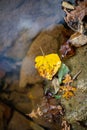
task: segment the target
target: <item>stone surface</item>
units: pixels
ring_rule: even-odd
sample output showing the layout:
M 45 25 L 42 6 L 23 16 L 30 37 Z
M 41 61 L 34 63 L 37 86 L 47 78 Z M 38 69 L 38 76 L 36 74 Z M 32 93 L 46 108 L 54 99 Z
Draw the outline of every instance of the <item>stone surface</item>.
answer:
M 14 112 L 13 116 L 8 126 L 8 129 L 6 130 L 19 130 L 17 129 L 24 130 L 44 130 L 44 128 L 42 128 L 38 125 L 31 121 L 30 121 L 23 116 L 18 113 L 19 112 Z
M 66 117 L 70 122 L 77 121 L 86 120 L 87 118 L 87 61 L 86 63 L 87 59 L 87 46 L 83 46 L 83 47 L 77 49 L 76 53 L 77 54 L 69 59 L 67 59 L 66 64 L 70 67 L 72 76 L 73 76 L 80 70 L 82 71 L 75 81 L 75 84 L 77 88 L 77 90 L 74 97 L 69 100 L 66 100 L 62 99 L 62 105 L 63 103 L 66 109 Z
M 0 129 L 3 130 L 4 130 L 4 126 L 3 113 L 3 109 L 4 109 L 2 105 L 0 103 Z
M 28 84 L 31 83 L 29 84 L 33 84 L 42 80 L 43 80 L 39 75 L 36 69 L 35 68 L 35 57 L 39 55 L 42 55 L 42 53 L 40 49 L 40 47 L 41 47 L 44 53 L 47 54 L 53 53 L 57 53 L 60 45 L 61 44 L 65 41 L 63 40 L 65 40 L 63 35 L 63 31 L 66 31 L 63 26 L 64 25 L 60 25 L 55 27 L 50 27 L 47 31 L 41 32 L 39 35 L 34 41 L 29 49 L 27 54 L 25 58 L 23 59 L 20 75 L 20 87 L 24 87 Z
M 7 126 L 9 121 L 11 117 L 12 112 L 11 114 L 11 108 L 4 104 L 0 102 L 0 130 L 8 129 L 7 128 Z

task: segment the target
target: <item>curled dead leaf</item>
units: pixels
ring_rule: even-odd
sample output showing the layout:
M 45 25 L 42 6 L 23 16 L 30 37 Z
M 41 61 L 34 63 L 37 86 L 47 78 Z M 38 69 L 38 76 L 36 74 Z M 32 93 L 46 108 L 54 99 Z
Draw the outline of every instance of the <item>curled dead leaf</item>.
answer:
M 82 34 L 78 32 L 77 32 L 72 35 L 71 36 L 69 40 L 67 41 L 70 42 L 73 46 L 78 47 L 82 46 L 86 44 L 87 44 L 87 35 Z
M 71 5 L 67 2 L 62 1 L 64 2 L 62 4 L 64 8 L 65 13 L 66 11 L 66 15 L 65 19 L 64 17 L 65 21 L 70 28 L 74 31 L 82 33 L 84 32 L 85 28 L 83 20 L 84 18 L 87 14 L 87 1 L 84 0 L 83 2 L 78 2 L 78 5 L 74 6 L 74 10 L 73 7 L 73 5 Z M 73 9 L 71 11 L 67 10 L 68 8 L 68 4 L 70 7 L 69 9 Z M 65 6 L 64 4 L 65 2 Z
M 74 5 L 72 5 L 69 3 L 65 1 L 62 2 L 62 7 L 73 10 L 75 8 Z
M 75 49 L 72 45 L 71 47 L 71 43 L 67 41 L 68 42 L 66 42 L 62 45 L 61 46 L 59 52 L 60 50 L 60 54 L 62 58 L 67 58 L 74 55 L 75 53 Z

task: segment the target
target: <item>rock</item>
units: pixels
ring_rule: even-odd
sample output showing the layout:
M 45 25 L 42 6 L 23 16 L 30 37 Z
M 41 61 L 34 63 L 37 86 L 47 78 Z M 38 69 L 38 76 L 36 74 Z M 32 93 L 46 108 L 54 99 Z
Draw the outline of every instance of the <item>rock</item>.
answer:
M 21 31 L 20 32 L 16 38 L 16 39 L 12 41 L 12 46 L 7 50 L 6 55 L 6 56 L 11 58 L 15 60 L 19 60 L 23 59 L 26 54 L 27 50 L 27 49 L 29 46 L 31 42 L 31 38 L 29 36 L 29 30 L 28 29 L 24 29 Z
M 24 130 L 29 130 L 27 129 L 32 130 L 44 130 L 44 128 L 42 128 L 38 125 L 31 121 L 27 119 L 23 116 L 17 112 L 14 112 L 13 116 L 8 126 L 8 130 L 19 130 L 17 129 Z
M 3 113 L 3 109 L 4 109 L 2 105 L 0 103 L 0 130 L 4 130 L 4 126 Z
M 66 65 L 68 65 L 70 67 L 72 76 L 73 76 L 80 70 L 82 71 L 78 77 L 77 76 L 77 80 L 73 81 L 75 82 L 75 86 L 77 87 L 77 92 L 76 90 L 75 96 L 68 100 L 62 99 L 61 101 L 64 106 L 65 106 L 66 110 L 66 118 L 71 122 L 79 121 L 84 120 L 86 120 L 87 118 L 87 61 L 86 63 L 87 59 L 87 46 L 83 46 L 83 47 L 77 49 L 77 54 L 71 58 L 66 61 Z
M 11 117 L 11 113 L 12 115 L 11 111 L 10 107 L 9 107 L 6 105 L 0 102 L 0 130 L 2 130 L 7 129 L 7 125 Z
M 86 130 L 86 128 L 81 126 L 79 123 L 74 122 L 72 125 L 72 129 L 75 130 Z
M 61 44 L 63 43 L 65 39 L 64 38 L 63 32 L 67 30 L 62 26 L 64 25 L 60 25 L 53 28 L 50 28 L 46 31 L 41 32 L 38 37 L 34 40 L 31 46 L 28 51 L 27 55 L 26 56 L 23 60 L 20 74 L 20 87 L 24 87 L 28 84 L 33 84 L 37 82 L 41 82 L 43 80 L 39 75 L 36 69 L 35 68 L 35 61 L 34 61 L 36 56 L 41 55 L 42 55 L 40 48 L 40 46 L 45 54 L 54 53 L 58 53 L 58 49 L 60 45 Z
M 4 70 L 0 70 L 0 79 L 4 77 L 5 75 L 5 71 Z
M 40 101 L 43 96 L 44 91 L 43 90 L 43 85 L 44 84 L 40 83 L 33 85 L 30 86 L 30 84 L 28 87 L 24 88 L 21 89 L 18 85 L 18 81 L 15 81 L 15 83 L 11 82 L 11 84 L 9 83 L 10 84 L 5 84 L 3 88 L 4 89 L 4 93 L 2 89 L 2 93 L 0 95 L 1 99 L 3 99 L 9 103 L 9 101 L 12 105 L 13 106 L 18 110 L 26 114 L 31 112 L 33 108 L 37 106 L 37 105 Z M 36 91 L 39 90 L 38 92 Z

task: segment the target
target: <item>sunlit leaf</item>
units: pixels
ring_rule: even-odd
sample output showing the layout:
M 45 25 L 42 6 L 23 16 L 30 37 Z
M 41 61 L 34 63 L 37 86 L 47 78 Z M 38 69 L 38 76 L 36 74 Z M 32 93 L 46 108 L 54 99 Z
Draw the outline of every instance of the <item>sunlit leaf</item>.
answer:
M 38 71 L 40 75 L 41 76 L 47 79 L 52 80 L 52 78 L 57 72 L 61 65 L 61 61 L 58 55 L 56 54 L 48 54 L 50 55 L 41 56 L 37 56 L 35 59 L 35 67 Z
M 64 64 L 62 62 L 62 64 L 58 72 L 58 80 L 60 84 L 61 84 L 63 77 L 70 71 L 68 67 Z

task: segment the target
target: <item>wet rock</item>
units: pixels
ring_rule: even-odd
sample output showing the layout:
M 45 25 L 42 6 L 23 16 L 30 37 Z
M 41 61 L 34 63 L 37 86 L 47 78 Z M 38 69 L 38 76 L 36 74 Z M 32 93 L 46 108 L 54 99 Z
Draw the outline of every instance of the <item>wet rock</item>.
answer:
M 79 121 L 84 120 L 86 120 L 87 118 L 87 61 L 86 63 L 87 59 L 87 46 L 82 47 L 77 49 L 77 54 L 71 58 L 66 61 L 66 64 L 70 67 L 72 76 L 74 76 L 80 69 L 82 72 L 80 74 L 74 82 L 75 82 L 74 84 L 77 88 L 77 90 L 75 94 L 75 96 L 68 100 L 63 99 L 61 100 L 63 105 L 65 106 L 66 110 L 66 118 L 71 122 Z
M 50 27 L 47 31 L 41 32 L 39 35 L 34 41 L 29 49 L 27 54 L 22 63 L 22 65 L 20 75 L 20 87 L 23 87 L 27 85 L 25 84 L 32 83 L 41 82 L 39 81 L 43 80 L 39 75 L 35 68 L 35 61 L 34 61 L 36 56 L 41 55 L 42 55 L 40 48 L 40 46 L 45 54 L 53 53 L 57 53 L 58 51 L 58 49 L 60 45 L 61 44 L 63 43 L 65 39 L 64 38 L 64 34 L 63 32 L 67 30 L 62 26 L 64 25 L 60 25 L 58 26 L 57 26 L 53 28 Z
M 86 128 L 81 126 L 80 123 L 78 123 L 74 122 L 72 125 L 72 129 L 75 130 L 86 130 Z
M 10 108 L 11 107 L 9 107 L 6 105 L 0 102 L 0 130 L 8 129 L 7 128 L 7 126 L 12 114 L 12 112 Z
M 10 82 L 13 84 L 5 84 L 2 91 L 0 95 L 1 99 L 3 99 L 8 103 L 9 103 L 13 106 L 18 110 L 26 114 L 31 112 L 34 107 L 37 107 L 38 103 L 40 102 L 42 98 L 44 93 L 43 88 L 43 87 L 42 83 L 37 84 L 33 85 L 29 85 L 25 88 L 23 88 L 21 89 L 18 85 L 18 81 L 15 81 L 15 83 Z
M 21 31 L 18 35 L 16 39 L 12 42 L 12 46 L 7 50 L 6 55 L 6 56 L 11 58 L 15 60 L 19 60 L 23 59 L 26 54 L 28 48 L 31 42 L 31 38 L 29 36 L 29 30 L 27 29 L 25 29 Z
M 0 70 L 0 79 L 4 77 L 5 75 L 5 71 L 4 70 Z
M 1 104 L 0 106 L 0 129 L 3 130 L 4 130 L 4 126 L 3 113 L 3 108 Z
M 18 112 L 14 112 L 13 116 L 8 126 L 8 130 L 19 130 L 17 129 L 26 130 L 44 130 L 44 128 L 42 128 L 38 125 L 31 121 L 30 121 L 20 114 Z

